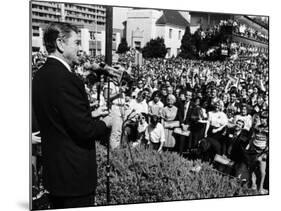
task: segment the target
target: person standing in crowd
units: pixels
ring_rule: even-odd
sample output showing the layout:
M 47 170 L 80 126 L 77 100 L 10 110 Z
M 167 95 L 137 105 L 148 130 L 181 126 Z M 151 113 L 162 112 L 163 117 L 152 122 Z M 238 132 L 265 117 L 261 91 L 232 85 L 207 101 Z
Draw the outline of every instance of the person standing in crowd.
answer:
M 179 120 L 182 131 L 188 131 L 191 123 L 191 116 L 195 106 L 193 102 L 191 101 L 192 97 L 192 91 L 189 89 L 185 91 L 185 103 L 179 107 Z M 189 136 L 181 135 L 179 137 L 179 153 L 181 154 L 187 150 L 188 144 L 190 138 Z
M 213 138 L 211 139 L 219 143 L 216 145 L 218 146 L 217 151 L 216 153 L 222 155 L 226 153 L 226 146 L 222 137 L 223 134 L 225 129 L 228 122 L 228 119 L 226 115 L 222 110 L 222 106 L 223 108 L 221 101 L 217 101 L 214 105 L 216 110 L 208 112 L 208 119 L 207 124 L 205 129 L 205 133 L 204 137 Z
M 34 77 L 32 85 L 32 103 L 39 125 L 42 142 L 43 176 L 44 187 L 49 191 L 50 195 L 51 208 L 55 209 L 64 208 L 82 207 L 94 205 L 94 201 L 97 177 L 95 140 L 104 138 L 108 133 L 108 128 L 111 127 L 111 118 L 105 110 L 101 107 L 96 110 L 91 112 L 89 103 L 83 82 L 72 72 L 72 69 L 79 61 L 77 54 L 80 49 L 79 45 L 78 28 L 68 23 L 51 23 L 46 29 L 44 33 L 44 44 L 49 55 L 46 62 L 38 71 Z M 106 116 L 102 120 L 98 120 L 97 117 Z
M 176 119 L 178 111 L 178 108 L 173 104 L 176 102 L 176 98 L 174 95 L 170 94 L 167 97 L 167 106 L 165 106 L 162 113 L 163 123 L 165 130 L 165 137 L 166 141 L 164 143 L 164 147 L 168 149 L 172 149 L 175 147 L 176 141 L 173 132 L 174 128 L 179 126 L 179 123 Z
M 235 115 L 239 113 L 240 111 L 240 106 L 237 100 L 237 93 L 235 92 L 231 92 L 230 95 L 230 101 L 225 107 L 226 113 L 229 119 L 233 119 Z
M 161 93 L 160 98 L 161 102 L 165 105 L 163 106 L 166 106 L 167 100 L 166 99 L 168 94 L 167 91 L 167 87 L 164 85 L 162 85 L 161 88 L 160 95 Z
M 148 106 L 148 114 L 151 115 L 160 115 L 164 106 L 165 105 L 161 102 L 160 97 L 160 93 L 159 91 L 155 91 L 152 95 L 152 99 L 153 100 L 149 101 Z
M 36 117 L 35 116 L 34 110 L 32 108 L 32 131 L 31 138 L 32 146 L 32 158 L 31 156 L 32 169 L 33 177 L 32 182 L 32 186 L 33 188 L 37 188 L 39 190 L 40 185 L 39 176 L 39 172 L 41 169 L 42 150 L 41 149 L 41 139 L 40 132 Z
M 252 188 L 254 189 L 258 189 L 258 191 L 262 194 L 268 193 L 267 192 L 264 188 L 264 183 L 266 175 L 266 171 L 268 158 L 269 135 L 268 120 L 268 115 L 267 111 L 265 111 L 261 113 L 260 118 L 260 124 L 258 125 L 254 128 L 253 137 L 250 143 L 248 148 L 249 158 L 250 158 L 248 164 L 249 162 L 250 167 L 249 167 L 251 175 L 252 184 Z M 261 177 L 257 180 L 257 174 Z
M 144 83 L 143 80 L 140 79 L 137 83 L 137 86 L 135 90 L 134 91 L 134 95 L 137 96 L 139 92 L 143 91 L 144 87 Z
M 236 120 L 234 128 L 232 128 L 228 129 L 225 138 L 229 145 L 227 151 L 227 155 L 233 162 L 234 160 L 234 176 L 241 178 L 239 179 L 244 179 L 249 180 L 248 167 L 248 159 L 246 149 L 249 143 L 250 137 L 250 133 L 246 130 L 244 128 L 245 124 L 244 123 L 241 119 L 237 119 L 239 120 Z
M 206 109 L 207 111 L 211 111 L 215 109 L 215 105 L 218 101 L 222 101 L 218 98 L 217 94 L 218 92 L 216 88 L 215 87 L 211 87 L 210 90 L 210 96 L 211 97 L 207 98 L 207 105 Z
M 195 104 L 193 111 L 191 115 L 190 133 L 189 148 L 193 149 L 197 149 L 199 145 L 199 141 L 203 138 L 204 138 L 204 134 L 207 121 L 207 115 L 206 111 L 201 105 L 201 99 L 200 97 L 196 97 L 194 100 L 194 104 Z

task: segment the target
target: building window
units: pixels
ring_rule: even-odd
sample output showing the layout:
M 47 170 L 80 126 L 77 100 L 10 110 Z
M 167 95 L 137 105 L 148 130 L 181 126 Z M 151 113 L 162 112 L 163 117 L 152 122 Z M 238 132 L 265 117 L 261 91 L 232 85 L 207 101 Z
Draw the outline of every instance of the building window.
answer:
M 181 31 L 179 30 L 178 37 L 179 41 L 181 38 Z
M 169 58 L 171 55 L 171 48 L 167 48 L 167 53 Z
M 172 29 L 169 29 L 169 38 L 172 39 Z
M 90 40 L 95 40 L 95 33 L 92 31 L 88 32 L 90 33 Z
M 141 46 L 141 42 L 140 41 L 136 41 L 134 42 L 135 46 L 135 49 L 140 50 Z

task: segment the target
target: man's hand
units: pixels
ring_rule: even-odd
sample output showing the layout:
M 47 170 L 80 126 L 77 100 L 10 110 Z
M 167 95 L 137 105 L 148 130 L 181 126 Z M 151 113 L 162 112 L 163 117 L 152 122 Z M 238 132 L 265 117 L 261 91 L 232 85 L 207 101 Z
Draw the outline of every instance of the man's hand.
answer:
M 106 116 L 110 113 L 109 112 L 107 108 L 108 107 L 100 107 L 95 110 L 93 111 L 92 112 L 91 114 L 93 118 L 102 117 Z
M 113 119 L 111 115 L 112 114 L 110 114 L 106 116 L 101 118 L 101 119 L 106 125 L 106 127 L 111 128 L 112 128 L 113 123 Z
M 214 129 L 213 128 L 212 133 L 217 133 L 218 131 L 218 129 Z
M 41 131 L 37 131 L 37 132 L 32 133 L 32 144 L 36 144 L 41 143 L 41 137 L 37 136 L 40 132 Z
M 184 131 L 188 131 L 189 125 L 182 124 L 181 127 L 182 125 L 182 130 Z

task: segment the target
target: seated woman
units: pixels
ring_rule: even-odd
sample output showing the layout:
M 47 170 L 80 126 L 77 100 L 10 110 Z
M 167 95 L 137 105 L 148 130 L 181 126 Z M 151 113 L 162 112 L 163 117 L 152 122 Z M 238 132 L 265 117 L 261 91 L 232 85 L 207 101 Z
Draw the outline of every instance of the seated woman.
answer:
M 135 142 L 137 138 L 137 125 L 138 127 L 137 121 L 140 114 L 143 113 L 147 114 L 148 112 L 148 106 L 144 98 L 145 97 L 141 91 L 138 94 L 136 101 L 132 100 L 131 102 L 130 100 L 130 108 L 131 112 L 127 115 L 128 120 L 126 120 L 124 126 L 123 124 L 122 133 L 121 144 L 122 146 L 126 146 L 127 143 L 131 142 Z
M 146 144 L 144 139 L 144 135 L 147 127 L 148 125 L 148 121 L 147 114 L 143 113 L 142 113 L 138 115 L 137 124 L 137 139 L 136 139 L 137 141 L 133 143 L 133 147 L 134 147 L 140 144 Z
M 242 120 L 245 124 L 244 129 L 248 131 L 250 131 L 250 130 L 252 126 L 252 121 L 253 123 L 252 116 L 249 114 L 248 109 L 248 105 L 244 103 L 244 104 L 241 105 L 241 110 L 240 114 L 239 114 L 234 117 L 234 119 L 235 123 L 238 119 Z
M 162 150 L 165 140 L 165 134 L 163 125 L 160 122 L 159 117 L 158 117 L 155 115 L 154 114 L 151 118 L 151 122 L 150 123 L 147 127 L 145 133 L 145 140 L 146 140 L 148 145 L 151 149 L 156 150 L 159 152 L 162 152 Z
M 179 121 L 175 121 L 177 116 L 178 108 L 173 104 L 176 102 L 176 98 L 174 95 L 170 94 L 167 97 L 167 106 L 165 106 L 162 112 L 163 125 L 165 129 L 165 136 L 166 140 L 164 144 L 164 147 L 168 149 L 173 149 L 175 145 L 176 141 L 174 135 L 173 136 L 173 131 L 175 127 L 179 127 Z
M 228 119 L 226 115 L 222 110 L 223 106 L 220 101 L 217 101 L 214 105 L 214 111 L 212 111 L 208 112 L 208 119 L 205 131 L 205 138 L 208 137 L 208 140 L 215 142 L 216 142 L 215 147 L 216 145 L 214 154 L 215 153 L 221 155 L 225 154 L 226 152 L 226 145 L 223 141 L 223 136 L 224 130 L 228 122 Z

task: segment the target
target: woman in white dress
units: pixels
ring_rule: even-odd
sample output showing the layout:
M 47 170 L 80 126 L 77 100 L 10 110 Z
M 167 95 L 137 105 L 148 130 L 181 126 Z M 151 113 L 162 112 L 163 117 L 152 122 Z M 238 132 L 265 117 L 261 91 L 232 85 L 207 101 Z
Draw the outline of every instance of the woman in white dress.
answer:
M 217 101 L 214 106 L 215 106 L 215 110 L 213 111 L 208 112 L 208 119 L 205 131 L 205 137 L 208 137 L 208 140 L 213 142 L 213 143 L 215 154 L 222 154 L 222 155 L 226 153 L 226 143 L 224 143 L 223 136 L 228 120 L 227 115 L 222 111 L 223 107 L 222 103 L 219 101 Z
M 174 120 L 176 120 L 176 119 L 178 108 L 173 104 L 176 102 L 176 98 L 174 95 L 170 94 L 167 97 L 167 106 L 164 107 L 162 112 L 163 126 L 164 124 L 165 133 L 165 137 L 166 141 L 164 143 L 164 147 L 170 149 L 174 148 L 176 141 L 174 136 L 173 133 L 174 128 L 179 126 L 179 122 Z

